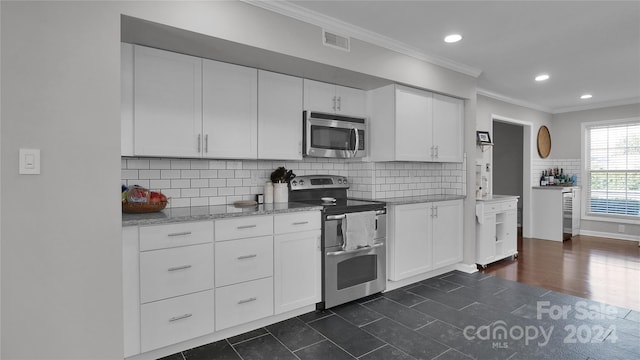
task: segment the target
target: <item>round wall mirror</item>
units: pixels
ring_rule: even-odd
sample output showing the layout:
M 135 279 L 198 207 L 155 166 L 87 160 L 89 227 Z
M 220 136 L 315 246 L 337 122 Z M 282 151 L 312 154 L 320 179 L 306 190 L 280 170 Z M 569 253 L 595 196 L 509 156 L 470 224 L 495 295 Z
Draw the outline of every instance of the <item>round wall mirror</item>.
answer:
M 551 139 L 549 129 L 544 125 L 539 128 L 537 139 L 537 147 L 540 158 L 546 158 L 549 156 L 551 148 Z

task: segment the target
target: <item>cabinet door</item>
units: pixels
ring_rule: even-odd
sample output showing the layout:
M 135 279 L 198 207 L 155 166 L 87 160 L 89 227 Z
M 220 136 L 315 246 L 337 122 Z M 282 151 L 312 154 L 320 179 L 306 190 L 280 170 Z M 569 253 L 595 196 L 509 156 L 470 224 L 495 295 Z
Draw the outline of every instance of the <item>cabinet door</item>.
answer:
M 433 139 L 435 148 L 434 161 L 443 162 L 463 162 L 463 101 L 459 99 L 454 98 L 437 94 L 433 94 Z
M 497 255 L 501 255 L 502 258 L 514 255 L 517 251 L 517 210 L 509 210 L 504 213 L 504 222 L 503 226 L 505 234 L 503 240 L 503 253 Z
M 134 97 L 134 46 L 131 44 L 121 43 L 121 95 L 121 111 L 120 115 L 121 121 L 121 156 L 134 156 L 134 116 L 133 111 L 134 107 L 133 103 Z
M 134 149 L 135 155 L 143 156 L 199 157 L 198 138 L 202 130 L 202 59 L 194 57 L 135 45 L 134 52 Z
M 483 220 L 481 224 L 477 224 L 476 229 L 476 263 L 483 265 L 485 265 L 493 261 L 496 255 L 496 213 L 485 213 L 483 216 Z
M 263 159 L 292 160 L 302 160 L 302 108 L 303 86 L 301 78 L 259 70 L 258 77 L 258 158 Z
M 216 158 L 255 159 L 257 155 L 257 70 L 251 68 L 209 60 L 203 60 L 203 156 L 209 158 Z
M 335 85 L 311 80 L 304 79 L 304 110 L 309 111 L 313 111 L 329 113 L 335 113 L 337 104 L 336 91 Z
M 461 199 L 456 201 L 438 202 L 433 204 L 435 211 L 433 219 L 433 267 L 437 268 L 462 261 L 463 254 L 462 249 L 463 237 L 462 228 L 463 208 Z
M 422 203 L 422 204 L 399 205 L 395 207 L 394 222 L 394 229 L 391 253 L 392 258 L 389 270 L 389 278 L 394 281 L 401 280 L 428 271 L 432 269 L 431 218 L 431 204 Z
M 396 87 L 396 160 L 403 161 L 431 161 L 431 155 L 434 151 L 432 141 L 432 100 L 431 93 L 403 87 Z
M 277 314 L 292 310 L 321 301 L 321 250 L 320 246 L 321 234 L 318 230 L 278 235 L 274 239 L 274 290 L 275 312 Z
M 365 92 L 358 89 L 340 86 L 336 86 L 337 107 L 337 111 L 339 114 L 353 116 L 366 116 L 366 101 Z

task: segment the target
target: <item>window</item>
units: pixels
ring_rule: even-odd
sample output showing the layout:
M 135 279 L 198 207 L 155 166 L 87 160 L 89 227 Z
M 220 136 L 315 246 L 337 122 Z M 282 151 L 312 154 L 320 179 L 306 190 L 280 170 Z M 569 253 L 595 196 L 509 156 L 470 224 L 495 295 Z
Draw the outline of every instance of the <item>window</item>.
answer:
M 629 217 L 640 217 L 640 121 L 624 123 L 590 125 L 585 128 L 586 172 L 587 179 L 586 198 L 586 212 L 590 215 L 609 215 Z

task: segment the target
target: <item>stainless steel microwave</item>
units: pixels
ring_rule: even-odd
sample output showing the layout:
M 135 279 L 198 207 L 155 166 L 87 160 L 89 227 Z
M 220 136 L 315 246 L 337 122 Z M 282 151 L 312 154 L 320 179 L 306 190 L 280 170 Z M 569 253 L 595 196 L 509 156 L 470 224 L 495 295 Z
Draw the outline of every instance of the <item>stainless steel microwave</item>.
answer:
M 303 142 L 304 155 L 310 157 L 347 158 L 358 158 L 366 156 L 366 118 L 351 117 L 339 115 L 309 111 L 304 111 Z

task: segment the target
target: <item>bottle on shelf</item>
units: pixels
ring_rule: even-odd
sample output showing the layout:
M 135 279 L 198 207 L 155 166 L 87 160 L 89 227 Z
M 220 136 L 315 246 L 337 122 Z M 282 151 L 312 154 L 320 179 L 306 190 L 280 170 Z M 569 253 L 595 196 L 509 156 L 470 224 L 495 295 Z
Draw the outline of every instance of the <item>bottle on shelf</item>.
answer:
M 543 170 L 540 179 L 540 186 L 547 186 L 547 181 L 546 170 Z

